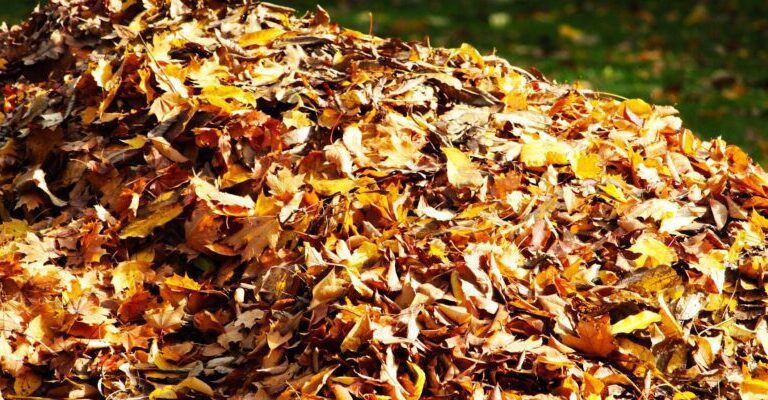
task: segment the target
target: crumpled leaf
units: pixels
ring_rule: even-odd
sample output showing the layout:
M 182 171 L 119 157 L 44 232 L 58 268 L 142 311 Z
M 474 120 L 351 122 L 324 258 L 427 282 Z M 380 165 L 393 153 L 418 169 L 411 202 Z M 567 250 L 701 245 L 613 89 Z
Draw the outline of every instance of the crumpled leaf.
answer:
M 328 274 L 313 287 L 312 294 L 312 300 L 310 304 L 310 309 L 329 302 L 343 295 L 346 291 L 347 282 L 344 279 L 338 278 L 334 269 L 332 269 Z

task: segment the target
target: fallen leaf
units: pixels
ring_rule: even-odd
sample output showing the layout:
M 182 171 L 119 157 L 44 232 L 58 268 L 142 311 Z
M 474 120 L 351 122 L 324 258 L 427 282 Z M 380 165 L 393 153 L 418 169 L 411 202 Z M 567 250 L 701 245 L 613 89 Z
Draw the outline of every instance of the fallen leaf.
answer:
M 471 187 L 469 188 L 478 188 L 483 185 L 484 180 L 481 174 L 473 164 L 469 157 L 458 149 L 445 147 L 441 148 L 447 159 L 447 167 L 448 181 L 457 188 Z
M 613 335 L 630 333 L 636 330 L 646 329 L 652 323 L 660 322 L 662 318 L 659 314 L 648 310 L 644 310 L 639 313 L 627 317 L 611 325 L 611 334 Z
M 642 267 L 648 264 L 651 268 L 659 266 L 670 266 L 677 261 L 677 256 L 675 252 L 650 234 L 642 234 L 628 250 L 641 255 L 635 261 L 635 267 Z
M 607 357 L 617 348 L 610 324 L 610 319 L 607 315 L 602 317 L 591 319 L 584 318 L 579 321 L 576 330 L 577 336 L 567 334 L 562 337 L 564 343 L 569 346 L 591 355 L 602 357 Z

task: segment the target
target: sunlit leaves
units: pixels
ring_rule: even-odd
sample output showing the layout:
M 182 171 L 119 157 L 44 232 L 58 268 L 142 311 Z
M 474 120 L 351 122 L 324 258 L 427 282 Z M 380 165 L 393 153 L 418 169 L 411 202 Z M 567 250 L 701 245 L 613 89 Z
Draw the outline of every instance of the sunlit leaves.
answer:
M 469 46 L 450 49 L 383 39 L 337 27 L 321 9 L 303 19 L 272 3 L 202 2 L 196 10 L 187 1 L 117 3 L 87 10 L 62 6 L 55 0 L 33 23 L 3 33 L 24 42 L 33 26 L 35 37 L 67 29 L 67 57 L 39 71 L 4 53 L 5 66 L 27 78 L 5 83 L 0 124 L 10 135 L 0 149 L 0 343 L 0 391 L 20 397 L 287 398 L 493 398 L 546 395 L 573 398 L 686 398 L 719 390 L 730 398 L 762 396 L 768 336 L 765 313 L 768 176 L 742 151 L 720 140 L 702 141 L 683 127 L 674 109 L 551 82 Z M 561 36 L 581 41 L 589 34 L 566 27 Z

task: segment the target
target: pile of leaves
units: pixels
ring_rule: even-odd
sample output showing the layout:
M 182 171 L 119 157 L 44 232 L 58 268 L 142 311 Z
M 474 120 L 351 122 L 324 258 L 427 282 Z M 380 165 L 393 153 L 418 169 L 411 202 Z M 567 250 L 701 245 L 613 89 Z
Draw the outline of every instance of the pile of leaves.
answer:
M 453 50 L 373 36 L 335 26 L 323 10 L 302 16 L 276 4 L 206 0 L 56 0 L 0 35 L 0 78 L 3 98 L 0 136 L 0 398 L 113 398 L 374 399 L 675 398 L 766 398 L 768 394 L 768 326 L 766 310 L 768 175 L 741 150 L 720 140 L 701 141 L 682 125 L 675 109 L 554 83 L 466 45 Z

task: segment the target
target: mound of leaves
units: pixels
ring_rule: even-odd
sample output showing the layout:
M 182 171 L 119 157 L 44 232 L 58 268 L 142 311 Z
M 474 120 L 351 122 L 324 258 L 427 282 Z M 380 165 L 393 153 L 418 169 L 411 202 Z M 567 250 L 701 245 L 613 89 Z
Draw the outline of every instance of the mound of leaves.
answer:
M 377 37 L 335 26 L 323 10 L 303 16 L 278 5 L 207 0 L 56 0 L 0 35 L 0 79 L 3 83 L 0 146 L 0 393 L 7 398 L 110 398 L 381 399 L 668 398 L 766 398 L 768 391 L 768 328 L 766 306 L 768 175 L 738 148 L 719 140 L 701 141 L 683 126 L 675 109 L 557 84 L 465 45 L 453 50 Z

